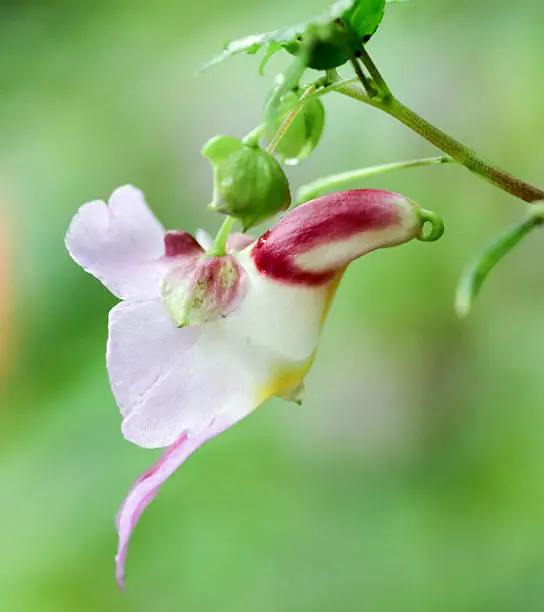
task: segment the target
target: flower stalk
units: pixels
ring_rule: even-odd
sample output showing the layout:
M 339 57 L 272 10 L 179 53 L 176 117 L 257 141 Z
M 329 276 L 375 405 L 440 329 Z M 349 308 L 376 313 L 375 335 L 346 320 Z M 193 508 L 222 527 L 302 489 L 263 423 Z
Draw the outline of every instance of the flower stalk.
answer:
M 363 88 L 357 84 L 347 83 L 333 84 L 333 90 L 383 111 L 395 118 L 472 172 L 504 191 L 527 203 L 533 203 L 544 199 L 544 191 L 512 175 L 484 159 L 471 149 L 433 125 L 406 106 L 392 95 L 383 78 L 364 49 L 361 56 L 366 66 L 371 68 L 372 82 L 380 88 L 380 94 L 370 97 L 364 89 L 367 79 L 361 80 Z
M 433 165 L 438 165 L 455 162 L 450 156 L 437 156 L 412 160 L 372 166 L 343 172 L 331 175 L 317 179 L 301 187 L 298 192 L 296 200 L 297 204 L 301 204 L 305 202 L 325 194 L 327 192 L 342 186 L 348 185 L 356 181 L 398 170 L 408 169 Z
M 228 238 L 235 222 L 234 218 L 230 216 L 226 216 L 217 234 L 211 247 L 207 252 L 207 255 L 213 257 L 219 257 L 226 254 L 226 247 Z

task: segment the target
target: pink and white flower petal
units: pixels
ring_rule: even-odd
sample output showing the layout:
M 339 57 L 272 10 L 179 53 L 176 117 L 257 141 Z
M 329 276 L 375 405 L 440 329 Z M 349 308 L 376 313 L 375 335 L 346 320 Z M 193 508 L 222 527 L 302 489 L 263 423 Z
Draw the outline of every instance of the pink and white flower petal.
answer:
M 198 243 L 204 251 L 209 250 L 213 244 L 213 239 L 211 235 L 206 231 L 200 228 L 197 228 L 195 236 Z
M 112 389 L 124 417 L 122 429 L 126 439 L 140 446 L 150 448 L 170 446 L 184 432 L 190 434 L 200 431 L 221 415 L 244 415 L 259 404 L 260 391 L 268 371 L 256 365 L 252 351 L 242 344 L 237 348 L 229 345 L 220 323 L 178 328 L 167 315 L 159 299 L 140 302 L 131 301 L 117 305 L 111 312 L 107 359 Z
M 159 259 L 164 255 L 164 230 L 146 204 L 142 192 L 132 186 L 128 185 L 115 190 L 107 204 L 103 201 L 94 201 L 83 205 L 73 219 L 66 237 L 66 246 L 72 258 L 88 272 L 95 276 L 116 296 L 125 299 L 131 297 L 143 298 L 157 295 L 163 266 Z
M 238 420 L 245 415 L 239 413 L 233 416 L 225 414 L 217 418 L 199 433 L 191 435 L 184 433 L 170 446 L 155 465 L 148 471 L 138 478 L 130 490 L 117 515 L 118 547 L 116 558 L 116 577 L 120 589 L 124 587 L 125 564 L 129 540 L 138 520 L 145 509 L 157 495 L 160 487 L 178 468 L 188 457 L 204 443 L 234 424 Z
M 289 363 L 296 369 L 312 357 L 316 349 L 325 313 L 337 284 L 335 279 L 317 286 L 310 286 L 303 284 L 286 283 L 261 273 L 257 268 L 253 259 L 251 250 L 246 250 L 234 255 L 246 273 L 246 295 L 232 314 L 221 322 L 227 340 L 231 347 L 243 346 L 245 351 L 254 352 L 253 361 L 256 367 L 260 367 L 268 371 L 261 378 L 266 378 L 273 370 L 289 368 Z
M 316 286 L 328 282 L 353 260 L 377 248 L 398 245 L 420 235 L 422 222 L 418 205 L 398 194 L 379 190 L 353 190 L 323 196 L 297 207 L 282 218 L 256 242 L 252 250 L 253 260 L 260 273 L 282 282 L 300 285 Z
M 262 328 L 270 314 L 270 308 L 263 310 L 268 301 L 260 295 L 265 285 L 253 285 L 253 293 L 242 302 L 241 318 L 235 319 L 237 312 L 219 323 L 178 329 L 165 313 L 160 300 L 122 303 L 113 309 L 110 318 L 110 335 L 108 347 L 108 367 L 114 392 L 126 418 L 123 423 L 123 432 L 129 440 L 146 447 L 172 445 L 156 465 L 136 481 L 118 514 L 119 547 L 116 559 L 118 583 L 123 586 L 125 561 L 129 538 L 142 512 L 154 498 L 163 482 L 203 443 L 240 420 L 273 393 L 287 393 L 298 385 L 311 365 L 324 305 L 321 299 L 309 302 L 310 294 L 324 293 L 322 288 L 312 290 L 289 287 L 264 279 L 269 289 L 281 291 L 274 296 L 287 307 L 274 310 L 275 319 L 271 328 L 263 334 Z M 306 308 L 311 305 L 316 312 L 305 310 L 307 316 L 291 321 L 297 299 L 302 299 Z M 282 345 L 288 339 L 293 340 L 302 346 Z M 260 283 L 253 268 L 253 282 Z
M 244 338 L 246 346 L 257 353 L 266 354 L 271 369 L 282 363 L 284 369 L 311 362 L 317 346 L 321 329 L 342 273 L 352 260 L 374 249 L 399 244 L 420 234 L 422 222 L 417 205 L 398 194 L 373 190 L 358 190 L 329 195 L 307 203 L 289 212 L 249 248 L 235 255 L 247 274 L 247 295 L 234 312 L 222 324 L 233 347 L 238 339 Z
M 110 311 L 109 320 L 109 331 L 106 356 L 108 369 L 112 390 L 123 417 L 128 416 L 142 401 L 153 387 L 161 381 L 165 372 L 171 370 L 200 337 L 201 333 L 200 328 L 190 328 L 178 329 L 163 307 L 161 297 L 149 300 L 141 301 L 132 300 L 121 302 Z

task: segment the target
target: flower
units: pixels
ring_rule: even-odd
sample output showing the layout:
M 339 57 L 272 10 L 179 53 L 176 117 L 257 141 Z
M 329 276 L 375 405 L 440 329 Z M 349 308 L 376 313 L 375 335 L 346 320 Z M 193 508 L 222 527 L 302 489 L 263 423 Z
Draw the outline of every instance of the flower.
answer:
M 341 276 L 350 262 L 373 249 L 401 244 L 421 234 L 426 217 L 416 204 L 397 194 L 374 190 L 359 190 L 327 195 L 293 209 L 257 240 L 241 234 L 230 235 L 225 256 L 211 258 L 190 233 L 165 231 L 150 211 L 140 190 L 126 185 L 113 192 L 108 204 L 100 200 L 84 204 L 73 219 L 65 240 L 72 258 L 122 300 L 110 311 L 107 364 L 112 390 L 122 414 L 122 433 L 127 440 L 146 448 L 168 447 L 160 460 L 134 483 L 117 516 L 119 543 L 117 558 L 117 580 L 122 586 L 128 540 L 142 512 L 156 495 L 161 484 L 203 443 L 233 425 L 273 395 L 299 401 L 303 380 L 313 362 L 320 332 Z M 201 232 L 199 238 L 206 248 L 212 240 Z

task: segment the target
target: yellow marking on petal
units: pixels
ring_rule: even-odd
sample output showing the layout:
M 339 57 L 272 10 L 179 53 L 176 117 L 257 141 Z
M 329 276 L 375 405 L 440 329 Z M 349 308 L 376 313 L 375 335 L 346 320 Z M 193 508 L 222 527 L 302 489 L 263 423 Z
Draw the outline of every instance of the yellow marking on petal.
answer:
M 279 396 L 289 396 L 291 391 L 298 387 L 308 373 L 315 359 L 317 347 L 308 359 L 301 362 L 280 364 L 272 373 L 269 379 L 258 391 L 258 405 L 274 395 Z M 343 268 L 332 280 L 326 290 L 327 291 L 323 306 L 323 311 L 320 323 L 320 331 L 323 326 L 333 301 L 338 286 L 346 268 Z
M 323 327 L 329 312 L 338 287 L 340 282 L 347 267 L 347 266 L 339 272 L 333 279 L 330 284 L 328 288 L 323 312 L 320 324 L 320 332 Z
M 266 383 L 259 389 L 258 396 L 259 405 L 272 396 L 277 395 L 279 396 L 288 395 L 290 391 L 299 385 L 305 377 L 313 364 L 315 357 L 315 351 L 306 361 L 289 364 L 283 364 L 276 368 Z

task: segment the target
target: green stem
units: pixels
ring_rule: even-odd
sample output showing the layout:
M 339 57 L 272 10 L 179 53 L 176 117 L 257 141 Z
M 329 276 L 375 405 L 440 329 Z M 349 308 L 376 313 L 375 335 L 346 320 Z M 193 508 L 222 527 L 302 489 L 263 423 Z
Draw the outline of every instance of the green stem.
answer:
M 367 69 L 369 73 L 379 89 L 381 94 L 383 98 L 388 98 L 392 95 L 390 90 L 387 84 L 381 74 L 363 45 L 359 50 L 359 55 L 362 62 Z
M 306 69 L 305 59 L 301 54 L 295 58 L 294 62 L 290 65 L 284 74 L 278 75 L 278 82 L 267 104 L 272 109 L 277 109 L 280 103 L 282 97 L 286 91 L 294 89 L 298 86 L 300 80 Z
M 454 161 L 450 156 L 438 156 L 407 161 L 379 165 L 343 172 L 318 179 L 301 187 L 298 192 L 296 202 L 300 204 L 319 196 L 334 188 L 360 180 L 398 170 L 449 163 Z
M 350 61 L 360 82 L 363 86 L 365 90 L 367 95 L 371 98 L 375 97 L 378 92 L 374 88 L 369 80 L 364 73 L 356 57 L 350 54 Z
M 259 142 L 264 133 L 266 126 L 263 124 L 261 124 L 256 127 L 243 138 L 242 142 L 248 146 L 257 147 L 259 146 Z
M 375 98 L 370 98 L 359 85 L 339 84 L 334 87 L 335 91 L 381 110 L 391 115 L 468 169 L 504 191 L 528 203 L 544 200 L 544 191 L 523 181 L 492 164 L 479 156 L 469 148 L 434 126 L 392 96 L 385 99 Z
M 226 254 L 226 248 L 227 240 L 235 221 L 234 217 L 227 216 L 223 222 L 217 234 L 211 247 L 207 252 L 207 255 L 214 257 L 220 257 Z

